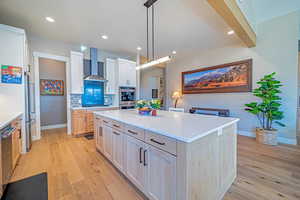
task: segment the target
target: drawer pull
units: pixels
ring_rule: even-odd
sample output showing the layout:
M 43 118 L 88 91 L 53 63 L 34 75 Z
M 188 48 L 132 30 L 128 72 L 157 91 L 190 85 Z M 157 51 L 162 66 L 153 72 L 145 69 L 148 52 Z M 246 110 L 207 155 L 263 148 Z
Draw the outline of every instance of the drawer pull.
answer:
M 147 150 L 144 150 L 144 164 L 143 162 L 144 166 L 147 166 L 146 159 L 146 154 Z
M 144 148 L 140 147 L 139 152 L 140 165 L 142 162 L 143 164 L 142 157 L 142 149 Z
M 153 139 L 151 139 L 149 140 L 160 145 L 165 145 L 165 143 L 162 143 L 157 141 Z
M 127 131 L 130 133 L 136 135 L 138 135 L 138 133 L 130 130 Z
M 108 121 L 103 120 L 104 123 L 108 123 Z
M 116 135 L 120 135 L 120 134 L 114 131 L 112 132 Z
M 119 125 L 113 124 L 114 127 L 119 128 L 121 127 Z

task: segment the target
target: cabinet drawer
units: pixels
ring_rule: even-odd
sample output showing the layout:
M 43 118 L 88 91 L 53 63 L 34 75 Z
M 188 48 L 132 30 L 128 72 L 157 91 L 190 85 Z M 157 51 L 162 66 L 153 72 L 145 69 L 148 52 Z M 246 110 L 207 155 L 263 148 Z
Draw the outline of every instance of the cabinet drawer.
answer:
M 87 111 L 83 110 L 77 109 L 79 110 L 73 110 L 72 113 L 73 116 L 85 116 L 86 112 Z
M 103 125 L 110 126 L 110 128 L 112 123 L 111 120 L 103 117 L 102 117 L 102 121 Z
M 134 137 L 140 140 L 144 141 L 145 135 L 145 133 L 143 129 L 136 127 L 128 125 L 126 125 L 125 128 L 125 132 L 126 134 Z
M 122 123 L 117 121 L 111 120 L 111 126 L 114 130 L 115 129 L 119 131 L 123 131 L 124 125 Z
M 177 154 L 177 141 L 168 137 L 160 135 L 153 133 L 149 132 L 151 131 L 146 131 L 145 136 L 145 142 L 152 145 L 156 147 L 172 154 L 175 155 Z

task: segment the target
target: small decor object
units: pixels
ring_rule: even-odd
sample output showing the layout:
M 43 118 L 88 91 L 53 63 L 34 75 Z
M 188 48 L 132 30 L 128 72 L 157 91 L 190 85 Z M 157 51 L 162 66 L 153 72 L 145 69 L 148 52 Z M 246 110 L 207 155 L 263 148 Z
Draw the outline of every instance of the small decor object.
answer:
M 182 96 L 182 94 L 180 92 L 176 91 L 172 94 L 172 98 L 176 100 L 175 101 L 174 107 L 177 108 L 177 105 L 178 101 Z
M 182 90 L 183 94 L 213 93 L 221 93 L 244 92 L 250 92 L 252 89 L 252 59 L 247 60 L 215 66 L 186 72 L 182 72 Z
M 149 103 L 152 109 L 152 116 L 157 116 L 157 110 L 161 108 L 161 100 L 159 99 L 154 99 L 149 102 Z
M 60 96 L 63 96 L 64 94 L 64 81 L 62 80 L 51 80 L 41 79 L 40 82 L 40 95 Z
M 138 102 L 137 100 L 136 106 L 138 109 L 138 113 L 141 115 L 150 115 L 151 111 L 151 109 L 149 104 L 150 103 L 145 100 L 139 100 Z
M 253 95 L 261 99 L 261 102 L 253 102 L 246 104 L 247 108 L 245 108 L 246 111 L 255 115 L 256 115 L 260 123 L 261 128 L 256 128 L 256 140 L 260 143 L 271 145 L 277 145 L 277 130 L 273 126 L 275 122 L 278 125 L 283 127 L 286 126 L 282 123 L 278 121 L 284 118 L 283 111 L 280 111 L 281 101 L 280 103 L 281 98 L 277 94 L 281 93 L 280 88 L 282 86 L 280 81 L 279 81 L 274 78 L 275 72 L 265 76 L 256 83 L 260 86 L 253 91 Z
M 2 83 L 15 84 L 22 84 L 22 68 L 20 67 L 11 66 L 7 65 L 2 65 L 1 68 L 1 81 Z

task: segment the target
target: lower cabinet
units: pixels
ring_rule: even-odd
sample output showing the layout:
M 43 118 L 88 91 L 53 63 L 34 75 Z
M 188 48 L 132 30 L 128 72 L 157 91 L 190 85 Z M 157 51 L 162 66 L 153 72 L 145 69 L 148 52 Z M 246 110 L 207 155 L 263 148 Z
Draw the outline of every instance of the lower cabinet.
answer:
M 103 138 L 103 153 L 114 165 L 117 168 L 139 189 L 151 200 L 176 200 L 176 156 L 173 155 L 157 148 L 140 140 L 126 134 L 121 131 L 103 124 L 102 128 Z
M 138 188 L 142 191 L 145 192 L 146 186 L 145 178 L 146 176 L 145 171 L 145 167 L 146 163 L 144 163 L 143 155 L 146 153 L 145 148 L 145 144 L 141 141 L 134 138 L 130 136 L 125 136 L 126 140 L 126 151 L 125 155 L 126 167 L 126 174 L 128 179 Z
M 116 167 L 122 172 L 124 173 L 124 153 L 123 148 L 124 140 L 123 133 L 122 133 L 119 131 L 113 129 L 112 132 L 112 140 L 113 146 L 112 144 L 113 150 L 113 154 L 112 161 L 115 166 Z
M 104 125 L 102 128 L 103 128 L 103 152 L 106 157 L 111 161 L 113 161 L 113 141 L 112 128 L 109 127 Z
M 97 117 L 95 117 L 94 120 L 94 134 L 96 147 L 102 154 L 103 152 L 103 135 L 102 120 Z
M 147 196 L 152 200 L 176 200 L 176 157 L 170 154 L 158 149 L 148 145 L 145 155 L 146 165 L 146 186 Z

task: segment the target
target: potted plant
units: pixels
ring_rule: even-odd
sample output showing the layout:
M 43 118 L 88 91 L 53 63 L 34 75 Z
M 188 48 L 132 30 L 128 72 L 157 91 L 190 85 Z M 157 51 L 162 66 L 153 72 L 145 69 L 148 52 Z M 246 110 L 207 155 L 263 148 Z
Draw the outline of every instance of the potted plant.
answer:
M 284 116 L 282 111 L 280 111 L 281 102 L 280 101 L 281 99 L 278 94 L 281 93 L 280 88 L 282 86 L 280 81 L 279 81 L 274 78 L 276 72 L 265 76 L 256 83 L 260 86 L 258 88 L 254 89 L 253 94 L 257 97 L 261 99 L 261 102 L 253 102 L 244 105 L 248 107 L 244 109 L 252 114 L 256 115 L 260 123 L 261 128 L 256 128 L 256 140 L 261 143 L 266 144 L 273 145 L 277 145 L 277 129 L 275 129 L 273 125 L 276 124 L 283 127 L 286 126 L 278 120 L 282 120 Z
M 138 109 L 139 114 L 142 115 L 150 115 L 151 109 L 149 103 L 145 100 L 140 100 L 136 102 L 136 106 Z
M 157 110 L 161 108 L 161 100 L 159 99 L 152 99 L 149 103 L 152 109 L 152 116 L 157 116 Z

